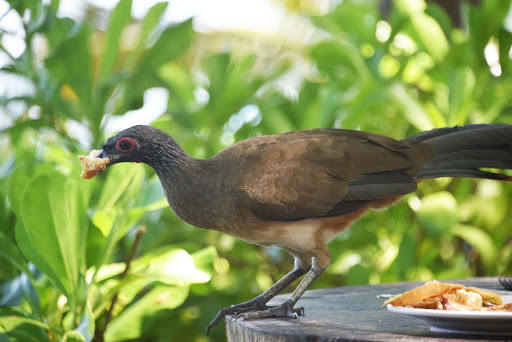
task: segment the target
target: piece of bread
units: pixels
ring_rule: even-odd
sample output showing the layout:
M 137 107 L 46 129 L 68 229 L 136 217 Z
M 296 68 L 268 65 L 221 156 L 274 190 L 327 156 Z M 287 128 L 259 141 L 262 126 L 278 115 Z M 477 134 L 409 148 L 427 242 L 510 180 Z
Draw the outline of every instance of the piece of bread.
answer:
M 90 179 L 97 175 L 100 171 L 105 169 L 107 165 L 111 160 L 111 158 L 97 158 L 101 151 L 99 150 L 92 150 L 88 156 L 80 155 L 79 157 L 83 170 L 80 176 L 84 179 Z

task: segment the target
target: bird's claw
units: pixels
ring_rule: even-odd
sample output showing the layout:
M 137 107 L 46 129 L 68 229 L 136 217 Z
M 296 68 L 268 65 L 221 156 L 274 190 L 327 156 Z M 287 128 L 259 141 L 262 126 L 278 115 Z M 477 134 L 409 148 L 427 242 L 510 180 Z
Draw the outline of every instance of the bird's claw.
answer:
M 210 330 L 216 327 L 221 320 L 224 316 L 234 314 L 238 314 L 237 319 L 240 314 L 250 311 L 260 311 L 268 308 L 260 297 L 253 298 L 253 300 L 246 302 L 230 306 L 231 307 L 221 309 L 215 318 L 211 322 L 208 326 L 206 330 L 206 335 L 208 335 Z
M 296 309 L 290 306 L 288 302 L 284 302 L 283 304 L 276 306 L 270 307 L 264 310 L 250 311 L 238 314 L 236 320 L 243 319 L 241 320 L 255 319 L 269 317 L 287 317 L 289 318 L 298 319 L 298 316 L 304 314 L 304 308 L 302 307 Z

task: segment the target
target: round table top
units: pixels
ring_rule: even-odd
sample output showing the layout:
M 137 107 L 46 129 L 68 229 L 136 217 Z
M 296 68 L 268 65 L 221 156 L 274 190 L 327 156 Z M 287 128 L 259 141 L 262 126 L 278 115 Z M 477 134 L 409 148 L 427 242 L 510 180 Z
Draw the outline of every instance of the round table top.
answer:
M 245 321 L 241 320 L 235 321 L 233 316 L 226 317 L 226 329 L 229 341 L 342 341 L 346 340 L 369 341 L 401 341 L 413 339 L 419 341 L 438 341 L 442 340 L 459 341 L 486 341 L 490 340 L 503 341 L 510 341 L 512 336 L 488 336 L 433 332 L 429 325 L 416 318 L 391 312 L 383 307 L 384 299 L 378 298 L 378 294 L 395 294 L 402 293 L 423 284 L 425 282 L 404 282 L 387 284 L 358 286 L 351 286 L 307 291 L 299 301 L 296 307 L 305 307 L 305 316 L 300 316 L 298 320 L 286 318 L 270 318 Z M 512 294 L 512 292 L 502 291 L 497 277 L 459 279 L 442 282 L 492 289 L 501 294 Z M 290 294 L 282 294 L 270 301 L 269 305 L 279 304 L 287 298 Z

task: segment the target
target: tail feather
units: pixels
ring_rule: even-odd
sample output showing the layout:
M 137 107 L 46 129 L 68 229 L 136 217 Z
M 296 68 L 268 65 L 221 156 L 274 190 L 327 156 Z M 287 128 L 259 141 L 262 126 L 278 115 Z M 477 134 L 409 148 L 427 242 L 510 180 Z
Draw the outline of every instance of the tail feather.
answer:
M 441 161 L 437 161 L 434 163 L 429 163 L 424 166 L 421 170 L 446 169 L 456 169 L 460 168 L 471 169 L 478 169 L 483 167 L 487 168 L 506 169 L 512 169 L 512 161 L 507 161 L 488 159 L 476 159 L 468 158 L 466 159 L 457 159 Z
M 463 150 L 459 151 L 442 153 L 435 156 L 436 162 L 441 162 L 457 160 L 467 160 L 471 159 L 484 161 L 487 160 L 492 160 L 510 164 L 512 161 L 512 154 L 510 150 L 506 148 L 477 148 L 469 150 Z M 492 155 L 492 158 L 488 157 Z M 505 165 L 503 168 L 507 168 Z
M 496 173 L 478 170 L 464 169 L 445 169 L 443 170 L 430 170 L 422 171 L 420 175 L 414 178 L 417 180 L 427 179 L 431 178 L 452 177 L 460 177 L 473 178 L 488 179 L 508 182 L 512 183 L 512 177 L 507 175 Z
M 425 143 L 431 145 L 436 152 L 433 158 L 424 165 L 417 174 L 416 179 L 447 177 L 466 177 L 491 179 L 512 182 L 512 177 L 501 174 L 479 170 L 481 168 L 512 169 L 512 125 L 495 124 L 493 125 L 469 125 L 437 129 L 429 131 L 404 139 L 408 144 Z

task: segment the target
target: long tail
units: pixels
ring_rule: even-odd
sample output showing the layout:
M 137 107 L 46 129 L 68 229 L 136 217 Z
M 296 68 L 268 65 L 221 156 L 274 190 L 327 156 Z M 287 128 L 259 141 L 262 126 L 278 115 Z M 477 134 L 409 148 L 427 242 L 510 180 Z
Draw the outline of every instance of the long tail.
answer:
M 481 178 L 512 182 L 512 176 L 480 170 L 480 168 L 512 169 L 512 125 L 498 124 L 482 125 L 470 125 L 436 129 L 418 134 L 404 139 L 404 141 L 412 144 L 423 142 L 433 146 L 436 152 L 435 156 L 421 168 L 415 179 L 420 179 L 444 177 L 460 177 Z

